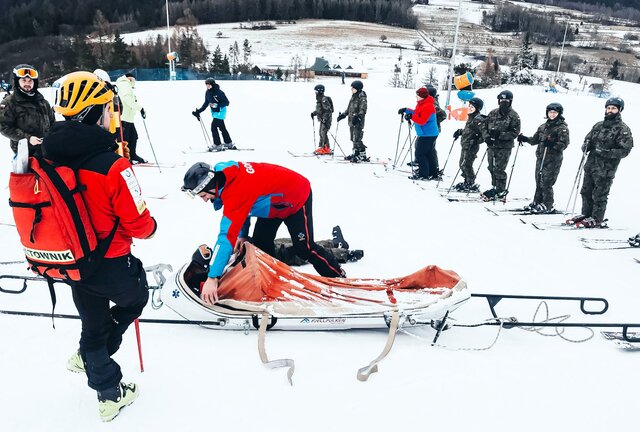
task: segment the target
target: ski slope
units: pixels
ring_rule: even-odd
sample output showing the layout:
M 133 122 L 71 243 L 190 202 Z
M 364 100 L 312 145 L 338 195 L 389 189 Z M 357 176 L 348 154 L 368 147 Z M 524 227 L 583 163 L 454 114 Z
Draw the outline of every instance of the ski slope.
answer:
M 141 325 L 145 372 L 139 373 L 134 331 L 130 329 L 116 358 L 122 367 L 126 379 L 141 385 L 141 397 L 109 426 L 100 425 L 95 393 L 86 386 L 85 377 L 67 372 L 65 362 L 78 345 L 79 321 L 57 319 L 54 331 L 50 319 L 0 315 L 0 431 L 153 430 L 159 432 L 216 430 L 317 431 L 368 430 L 538 430 L 634 431 L 629 414 L 637 405 L 637 355 L 621 351 L 598 335 L 582 344 L 514 329 L 502 331 L 494 347 L 484 351 L 496 337 L 497 327 L 447 330 L 438 341 L 443 347 L 429 346 L 435 331 L 427 327 L 410 335 L 399 333 L 390 355 L 380 364 L 380 371 L 364 383 L 356 381 L 356 371 L 377 356 L 387 339 L 384 331 L 308 332 L 269 332 L 266 345 L 271 358 L 294 358 L 297 367 L 291 388 L 282 370 L 270 371 L 261 365 L 257 351 L 257 334 L 203 329 L 195 326 Z M 214 243 L 222 213 L 179 192 L 183 174 L 193 162 L 234 160 L 274 162 L 294 169 L 310 178 L 314 192 L 314 218 L 316 239 L 330 238 L 332 226 L 339 224 L 352 248 L 365 249 L 363 260 L 345 265 L 348 276 L 392 277 L 407 274 L 429 263 L 457 271 L 467 282 L 472 292 L 567 296 L 603 296 L 611 302 L 605 316 L 582 316 L 576 303 L 549 304 L 551 316 L 570 314 L 573 321 L 639 322 L 640 295 L 635 284 L 640 267 L 632 258 L 640 256 L 638 250 L 592 251 L 582 247 L 578 237 L 625 238 L 640 231 L 637 191 L 640 151 L 636 149 L 622 161 L 610 195 L 607 216 L 615 230 L 581 231 L 550 230 L 540 231 L 510 215 L 493 216 L 484 206 L 497 210 L 522 204 L 476 204 L 448 202 L 437 193 L 434 182 L 416 185 L 405 174 L 385 173 L 380 165 L 327 163 L 315 158 L 293 158 L 287 151 L 313 151 L 314 141 L 310 112 L 314 109 L 314 84 L 323 83 L 338 112 L 346 108 L 351 91 L 336 78 L 307 82 L 220 82 L 230 101 L 227 126 L 238 147 L 255 148 L 255 152 L 183 153 L 186 148 L 205 149 L 201 128 L 189 112 L 202 103 L 205 88 L 202 82 L 138 82 L 137 95 L 147 114 L 146 124 L 158 160 L 176 168 L 135 168 L 150 209 L 159 222 L 158 232 L 152 240 L 136 241 L 132 252 L 146 264 L 169 263 L 176 269 L 188 260 L 199 243 Z M 541 87 L 506 86 L 515 94 L 514 107 L 522 119 L 522 132 L 530 136 L 544 120 L 544 107 L 553 100 L 564 104 L 571 140 L 555 190 L 558 208 L 566 204 L 581 156 L 580 145 L 593 124 L 604 116 L 604 100 L 587 96 L 545 93 Z M 364 83 L 369 102 L 364 139 L 370 156 L 394 158 L 399 129 L 402 144 L 406 136 L 405 124 L 400 125 L 396 109 L 415 104 L 414 91 L 388 88 L 386 73 L 374 73 Z M 50 312 L 50 301 L 45 284 L 34 283 L 21 295 L 0 294 L 0 309 Z M 526 145 L 519 150 L 509 197 L 533 197 L 535 148 Z M 622 116 L 638 137 L 640 86 L 616 81 L 613 91 L 628 102 Z M 0 223 L 12 222 L 6 187 L 12 154 L 6 139 L 1 138 Z M 18 236 L 12 227 L 0 225 L 0 261 L 22 259 Z M 473 299 L 453 314 L 461 322 L 478 322 L 491 316 L 484 302 Z M 520 304 L 502 301 L 497 312 L 526 321 L 532 320 L 538 302 Z M 446 120 L 436 148 L 443 167 L 455 130 L 463 123 Z M 57 313 L 76 313 L 67 287 L 59 286 Z M 153 158 L 142 121 L 138 116 L 139 153 L 148 160 Z M 346 122 L 335 124 L 332 130 L 345 153 L 350 151 Z M 460 147 L 457 142 L 449 159 L 444 186 L 449 186 L 457 168 Z M 497 88 L 476 92 L 485 102 L 485 112 L 496 107 Z M 178 319 L 171 310 L 146 308 L 142 317 Z M 22 265 L 2 265 L 1 274 L 28 274 Z M 485 160 L 478 179 L 483 188 L 491 187 Z M 590 335 L 583 329 L 569 329 L 564 336 L 578 340 Z M 562 216 L 537 218 L 560 221 Z

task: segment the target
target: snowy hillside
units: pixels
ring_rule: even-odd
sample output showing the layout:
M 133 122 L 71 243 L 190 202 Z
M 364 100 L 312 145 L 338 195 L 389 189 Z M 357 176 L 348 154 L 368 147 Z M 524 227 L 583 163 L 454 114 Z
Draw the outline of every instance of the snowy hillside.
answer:
M 434 331 L 429 328 L 399 334 L 392 352 L 366 384 L 356 380 L 356 371 L 378 355 L 387 338 L 384 331 L 312 332 L 269 332 L 266 346 L 272 358 L 295 358 L 297 367 L 292 388 L 281 371 L 267 371 L 258 360 L 256 333 L 210 330 L 193 326 L 141 325 L 145 372 L 139 373 L 133 330 L 127 333 L 121 350 L 115 356 L 128 379 L 141 385 L 141 397 L 109 426 L 100 425 L 94 392 L 86 386 L 84 377 L 67 372 L 65 362 L 78 345 L 79 321 L 57 319 L 54 331 L 49 319 L 0 315 L 0 431 L 184 431 L 221 430 L 312 431 L 452 430 L 505 431 L 574 430 L 578 431 L 635 430 L 628 415 L 637 406 L 637 355 L 620 350 L 597 335 L 582 345 L 519 330 L 504 330 L 491 350 L 474 350 L 492 345 L 497 328 L 454 329 L 444 332 L 438 342 L 447 348 L 429 347 Z M 138 98 L 148 114 L 146 122 L 159 162 L 178 165 L 167 169 L 135 168 L 151 211 L 160 225 L 153 240 L 135 242 L 133 253 L 146 264 L 167 263 L 178 269 L 201 242 L 214 243 L 221 215 L 200 201 L 190 200 L 179 191 L 185 169 L 196 161 L 218 162 L 230 159 L 279 163 L 309 177 L 314 191 L 314 215 L 316 239 L 329 238 L 333 226 L 339 224 L 352 247 L 366 251 L 363 260 L 345 265 L 348 276 L 392 277 L 406 274 L 431 263 L 457 272 L 466 280 L 472 292 L 568 296 L 600 296 L 609 299 L 611 309 L 603 316 L 582 316 L 576 303 L 549 304 L 551 316 L 570 314 L 572 321 L 639 322 L 640 295 L 634 285 L 640 268 L 632 257 L 640 257 L 638 250 L 590 251 L 581 246 L 579 236 L 624 239 L 640 230 L 637 190 L 640 152 L 637 148 L 621 163 L 609 199 L 607 215 L 614 230 L 583 231 L 537 230 L 510 214 L 492 215 L 485 207 L 498 210 L 522 204 L 451 203 L 439 195 L 433 182 L 413 184 L 404 173 L 385 173 L 381 166 L 327 163 L 315 158 L 293 158 L 287 151 L 312 151 L 314 140 L 310 113 L 314 108 L 314 84 L 323 83 L 337 110 L 345 110 L 351 91 L 336 78 L 304 83 L 220 82 L 230 101 L 227 126 L 238 147 L 255 148 L 253 152 L 183 153 L 187 148 L 205 149 L 201 128 L 189 112 L 202 103 L 205 88 L 202 82 L 138 82 Z M 587 96 L 544 93 L 540 87 L 509 87 L 515 94 L 514 107 L 522 119 L 522 132 L 530 136 L 544 120 L 544 107 L 552 101 L 563 103 L 572 138 L 555 190 L 557 207 L 565 207 L 581 156 L 580 145 L 593 124 L 604 116 L 604 100 Z M 364 140 L 371 156 L 393 159 L 398 135 L 398 108 L 415 104 L 414 90 L 389 89 L 387 67 L 374 71 L 364 83 L 369 100 Z M 520 149 L 508 198 L 533 197 L 535 149 L 527 146 Z M 0 309 L 49 312 L 50 303 L 45 284 L 35 283 L 22 295 L 0 294 Z M 622 116 L 638 137 L 640 86 L 615 82 L 612 90 L 628 102 Z M 1 225 L 0 261 L 22 259 L 18 236 L 11 226 Z M 490 317 L 487 306 L 474 298 L 454 313 L 457 320 L 470 324 Z M 531 321 L 538 303 L 515 304 L 505 300 L 497 308 L 501 315 Z M 443 167 L 454 133 L 463 123 L 447 120 L 437 146 Z M 12 156 L 6 139 L 0 138 L 0 177 L 7 180 Z M 76 313 L 67 288 L 58 287 L 58 313 Z M 345 121 L 335 125 L 331 128 L 344 152 L 351 150 Z M 456 144 L 449 160 L 444 185 L 450 185 L 457 168 L 460 147 Z M 153 157 L 139 117 L 139 153 L 148 160 Z M 487 111 L 496 107 L 497 89 L 478 91 Z M 178 318 L 171 310 L 146 308 L 143 318 Z M 1 274 L 28 274 L 22 265 L 1 265 Z M 485 161 L 478 180 L 483 188 L 491 187 Z M 0 223 L 12 223 L 10 208 L 0 205 Z M 578 340 L 590 334 L 582 329 L 570 329 L 564 335 Z M 0 201 L 7 203 L 8 189 L 0 187 Z M 561 221 L 562 216 L 543 216 L 536 220 Z M 401 142 L 406 138 L 406 126 L 402 123 Z

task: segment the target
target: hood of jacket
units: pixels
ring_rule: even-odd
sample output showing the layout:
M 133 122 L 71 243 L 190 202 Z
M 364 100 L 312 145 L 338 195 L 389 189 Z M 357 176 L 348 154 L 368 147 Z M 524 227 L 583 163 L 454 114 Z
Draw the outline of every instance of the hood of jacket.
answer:
M 111 134 L 97 125 L 89 125 L 74 121 L 62 121 L 54 123 L 47 136 L 43 139 L 42 148 L 43 156 L 48 159 L 55 162 L 62 163 L 71 167 L 77 169 L 86 161 L 90 158 L 100 153 L 110 152 L 114 152 L 117 147 L 115 140 L 115 135 Z

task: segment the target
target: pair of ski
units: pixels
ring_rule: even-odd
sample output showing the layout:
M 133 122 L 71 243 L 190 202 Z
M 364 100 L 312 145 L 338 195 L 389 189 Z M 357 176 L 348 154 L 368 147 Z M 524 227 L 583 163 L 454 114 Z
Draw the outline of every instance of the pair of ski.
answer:
M 530 223 L 535 229 L 542 230 L 550 229 L 571 230 L 587 230 L 592 231 L 603 230 L 612 231 L 623 230 L 623 228 L 613 228 L 608 226 L 592 227 L 585 227 L 578 224 L 569 223 L 565 222 L 560 222 L 550 223 L 540 222 Z M 607 222 L 606 218 L 603 222 Z
M 386 165 L 391 161 L 388 159 L 372 158 L 370 157 L 368 161 L 353 162 L 340 157 L 337 158 L 332 154 L 321 155 L 313 153 L 299 153 L 291 151 L 288 151 L 289 154 L 294 157 L 314 157 L 321 160 L 326 163 L 358 164 L 377 164 Z
M 196 153 L 219 153 L 229 151 L 253 151 L 256 149 L 252 148 L 234 148 L 228 149 L 230 148 L 225 148 L 221 150 L 206 149 L 194 149 L 190 147 L 187 149 L 182 151 L 183 154 Z
M 618 239 L 593 239 L 581 237 L 580 239 L 584 247 L 591 250 L 608 250 L 629 249 L 637 248 L 630 245 L 628 240 Z
M 456 192 L 453 191 L 449 193 L 441 193 L 440 195 L 446 199 L 451 202 L 474 203 L 504 203 L 514 201 L 529 201 L 529 198 L 523 197 L 505 197 L 500 199 L 490 200 L 485 199 L 478 193 Z

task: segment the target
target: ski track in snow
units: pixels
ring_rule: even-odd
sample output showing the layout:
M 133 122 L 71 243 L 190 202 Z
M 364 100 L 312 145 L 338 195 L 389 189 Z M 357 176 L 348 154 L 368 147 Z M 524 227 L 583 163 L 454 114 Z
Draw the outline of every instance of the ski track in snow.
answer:
M 450 351 L 428 346 L 435 330 L 414 330 L 423 340 L 399 334 L 392 352 L 366 384 L 356 381 L 356 371 L 377 356 L 385 342 L 385 331 L 303 332 L 268 332 L 267 350 L 272 358 L 294 358 L 297 368 L 290 388 L 282 370 L 270 371 L 261 365 L 257 351 L 257 334 L 181 326 L 141 325 L 145 372 L 139 373 L 133 328 L 126 334 L 121 350 L 115 355 L 127 380 L 140 384 L 142 396 L 113 422 L 114 431 L 200 431 L 205 427 L 217 429 L 287 431 L 426 429 L 539 431 L 543 429 L 592 431 L 633 429 L 629 417 L 608 412 L 633 412 L 638 386 L 637 357 L 598 337 L 579 345 L 514 329 L 504 331 L 491 351 Z M 314 224 L 316 240 L 330 238 L 332 226 L 339 224 L 352 248 L 366 250 L 363 260 L 345 265 L 349 277 L 392 277 L 408 274 L 430 263 L 456 271 L 466 280 L 472 292 L 542 295 L 607 297 L 611 306 L 604 316 L 581 316 L 577 303 L 550 303 L 551 315 L 571 314 L 574 321 L 607 322 L 639 322 L 638 264 L 631 259 L 633 251 L 591 251 L 583 248 L 579 237 L 625 239 L 640 230 L 637 191 L 640 151 L 637 147 L 621 163 L 610 194 L 607 215 L 611 226 L 629 227 L 628 231 L 590 230 L 536 230 L 505 212 L 496 217 L 486 210 L 487 203 L 463 204 L 446 201 L 430 182 L 418 189 L 403 175 L 372 175 L 384 172 L 380 165 L 327 164 L 316 158 L 294 158 L 287 151 L 313 151 L 312 125 L 308 115 L 315 107 L 313 85 L 323 82 L 338 112 L 347 108 L 350 91 L 339 79 L 324 78 L 311 82 L 283 83 L 250 81 L 220 82 L 231 101 L 226 125 L 235 143 L 256 151 L 183 154 L 182 149 L 205 147 L 200 127 L 189 113 L 203 102 L 203 82 L 138 82 L 137 96 L 147 113 L 147 125 L 159 162 L 186 166 L 163 170 L 134 168 L 146 197 L 167 197 L 146 202 L 160 225 L 154 239 L 134 242 L 133 253 L 147 265 L 166 262 L 178 270 L 201 242 L 214 243 L 222 213 L 179 192 L 185 169 L 198 160 L 214 163 L 230 159 L 279 163 L 308 176 L 314 190 Z M 55 332 L 49 319 L 0 315 L 0 375 L 5 390 L 0 395 L 0 431 L 86 431 L 100 428 L 95 393 L 86 386 L 86 377 L 66 372 L 65 362 L 77 347 L 79 321 L 57 319 Z M 514 108 L 521 116 L 523 133 L 530 136 L 543 121 L 545 105 L 554 101 L 562 103 L 572 136 L 555 189 L 557 208 L 565 207 L 581 156 L 580 144 L 594 123 L 602 119 L 604 100 L 586 95 L 544 93 L 542 87 L 507 86 L 515 93 Z M 397 108 L 415 104 L 414 90 L 388 88 L 389 72 L 372 73 L 364 83 L 369 100 L 364 139 L 369 156 L 394 159 L 398 129 Z M 48 312 L 51 306 L 45 285 L 34 283 L 22 295 L 0 294 L 0 309 Z M 533 196 L 535 182 L 535 148 L 521 147 L 509 196 Z M 437 343 L 453 347 L 482 347 L 491 344 L 496 327 L 444 331 Z M 639 85 L 614 81 L 613 90 L 628 102 L 622 116 L 637 137 Z M 14 227 L 1 226 L 0 262 L 23 258 Z M 453 314 L 461 322 L 476 322 L 491 316 L 484 302 L 474 298 Z M 538 304 L 503 301 L 496 307 L 500 314 L 530 321 Z M 437 147 L 442 167 L 454 133 L 463 123 L 445 120 Z M 59 285 L 57 312 L 75 314 L 68 288 Z M 0 189 L 0 223 L 12 223 L 7 188 Z M 476 91 L 488 110 L 495 108 L 498 88 Z M 139 153 L 148 160 L 153 156 L 139 117 Z M 1 176 L 7 180 L 12 154 L 3 136 Z M 143 318 L 180 318 L 170 310 L 145 308 Z M 345 151 L 351 150 L 346 123 L 342 121 L 336 137 Z M 28 274 L 23 263 L 1 266 L 2 274 Z M 447 166 L 448 175 L 455 175 L 460 147 L 456 145 Z M 485 160 L 477 181 L 483 190 L 491 187 Z M 571 328 L 565 335 L 581 338 L 585 331 Z M 509 202 L 490 206 L 497 211 L 517 205 Z M 544 221 L 561 223 L 563 215 L 545 216 Z M 171 109 L 167 109 L 167 95 L 171 95 Z M 453 95 L 454 108 L 461 105 Z

